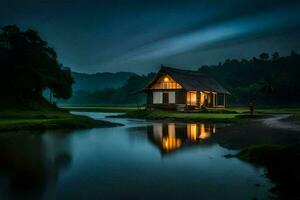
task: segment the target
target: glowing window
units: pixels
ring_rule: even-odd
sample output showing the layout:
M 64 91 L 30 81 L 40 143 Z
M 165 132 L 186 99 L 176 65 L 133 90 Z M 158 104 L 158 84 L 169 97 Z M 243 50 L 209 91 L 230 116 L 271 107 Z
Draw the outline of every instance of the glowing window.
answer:
M 173 78 L 168 75 L 167 75 L 160 77 L 151 87 L 151 89 L 181 89 L 182 87 L 181 85 L 177 83 Z
M 187 105 L 195 105 L 193 106 L 197 105 L 197 92 L 195 91 L 191 91 L 187 92 Z

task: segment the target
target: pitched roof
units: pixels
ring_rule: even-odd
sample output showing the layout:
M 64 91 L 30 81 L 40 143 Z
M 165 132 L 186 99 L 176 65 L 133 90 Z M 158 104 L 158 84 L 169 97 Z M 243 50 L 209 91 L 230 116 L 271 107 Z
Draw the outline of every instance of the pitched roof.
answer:
M 146 88 L 150 88 L 148 87 L 157 80 L 161 75 L 166 74 L 170 75 L 171 77 L 185 89 L 187 90 L 206 91 L 213 91 L 219 93 L 230 94 L 227 90 L 220 85 L 217 81 L 210 77 L 206 74 L 199 72 L 200 71 L 185 70 L 174 68 L 163 66 L 162 66 L 160 70 L 154 79 L 150 82 Z

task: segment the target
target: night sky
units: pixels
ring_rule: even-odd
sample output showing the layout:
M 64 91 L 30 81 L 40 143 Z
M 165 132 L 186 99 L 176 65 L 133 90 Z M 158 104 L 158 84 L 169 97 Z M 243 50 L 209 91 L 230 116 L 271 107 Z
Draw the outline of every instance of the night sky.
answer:
M 222 1 L 214 0 L 190 1 L 186 0 L 178 1 L 174 0 L 164 1 L 123 0 L 118 1 L 64 0 L 1 0 L 0 15 L 0 26 L 11 24 L 17 25 L 23 29 L 31 28 L 37 30 L 43 38 L 57 51 L 60 62 L 69 67 L 74 71 L 90 73 L 101 72 L 131 71 L 139 73 L 146 73 L 157 70 L 162 64 L 190 69 L 195 69 L 203 65 L 221 63 L 227 58 L 251 58 L 263 52 L 272 52 L 277 51 L 282 55 L 287 55 L 292 50 L 300 51 L 300 1 L 282 0 L 252 0 L 244 1 L 240 0 Z

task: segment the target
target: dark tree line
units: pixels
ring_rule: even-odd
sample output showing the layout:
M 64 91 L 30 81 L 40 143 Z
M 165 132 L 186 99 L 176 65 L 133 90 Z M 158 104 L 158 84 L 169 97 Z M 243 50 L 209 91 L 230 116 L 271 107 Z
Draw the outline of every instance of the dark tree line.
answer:
M 219 63 L 218 65 L 208 66 L 202 66 L 199 70 L 210 75 L 216 79 L 233 94 L 229 98 L 229 104 L 247 104 L 253 100 L 255 104 L 266 105 L 300 105 L 300 55 L 293 51 L 289 56 L 282 57 L 276 52 L 270 56 L 268 53 L 264 53 L 260 54 L 259 58 L 254 57 L 248 60 L 244 59 L 240 60 L 232 59 L 228 59 L 223 63 Z
M 146 96 L 141 91 L 148 82 L 154 77 L 155 73 L 150 73 L 147 75 L 141 75 L 143 76 L 135 75 L 131 76 L 126 82 L 123 86 L 117 89 L 109 88 L 103 90 L 89 91 L 80 90 L 75 92 L 72 98 L 66 102 L 67 101 L 59 101 L 62 103 L 73 103 L 78 104 L 82 103 L 89 104 L 131 104 L 140 105 L 146 102 Z
M 231 105 L 248 105 L 250 101 L 257 105 L 300 105 L 300 54 L 293 52 L 288 56 L 283 57 L 279 55 L 280 54 L 276 52 L 271 55 L 267 53 L 263 53 L 257 58 L 237 60 L 235 59 L 227 59 L 224 63 L 220 63 L 217 65 L 207 66 L 203 66 L 198 70 L 215 78 L 222 85 L 231 92 L 231 96 L 228 97 L 227 103 Z M 129 79 L 124 86 L 118 89 L 108 89 L 91 92 L 85 91 L 81 91 L 75 92 L 74 96 L 66 103 L 80 103 L 111 104 L 126 104 L 145 103 L 145 94 L 141 93 L 137 94 L 134 92 L 143 88 L 153 77 L 155 73 L 152 73 L 146 76 L 134 76 Z
M 18 101 L 33 101 L 31 100 L 42 98 L 42 91 L 46 89 L 50 90 L 54 97 L 58 98 L 67 99 L 71 97 L 73 80 L 70 69 L 60 64 L 57 60 L 57 55 L 53 48 L 49 47 L 45 41 L 41 39 L 36 31 L 29 29 L 26 31 L 22 31 L 16 26 L 5 26 L 0 29 L 0 65 L 1 69 L 0 78 L 0 87 L 1 97 L 5 97 L 10 99 L 14 99 Z

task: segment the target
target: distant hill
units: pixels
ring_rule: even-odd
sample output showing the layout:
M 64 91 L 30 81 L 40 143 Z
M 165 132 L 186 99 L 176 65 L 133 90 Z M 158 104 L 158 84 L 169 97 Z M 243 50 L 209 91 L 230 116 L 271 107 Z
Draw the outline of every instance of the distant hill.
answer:
M 114 89 L 122 87 L 131 76 L 135 75 L 137 74 L 129 72 L 125 72 L 109 73 L 110 72 L 91 74 L 73 72 L 72 74 L 75 80 L 75 82 L 73 86 L 73 91 L 77 91 L 81 90 L 90 91 L 102 90 L 108 88 L 114 88 Z
M 66 100 L 59 100 L 58 103 L 65 104 L 111 104 L 109 105 L 116 104 L 129 104 L 140 105 L 145 103 L 146 97 L 145 93 L 137 92 L 144 88 L 147 83 L 154 78 L 155 74 L 154 73 L 150 73 L 146 75 L 138 75 L 130 76 L 126 82 L 121 87 L 117 88 L 112 88 L 100 90 L 92 91 L 80 90 L 82 91 L 74 91 L 73 95 L 70 99 Z
M 203 66 L 197 70 L 201 72 L 206 73 L 217 80 L 220 84 L 230 91 L 231 95 L 229 95 L 226 101 L 227 105 L 248 105 L 251 101 L 255 105 L 285 105 L 298 106 L 300 102 L 300 55 L 293 51 L 287 56 L 281 56 L 275 52 L 271 56 L 267 53 L 260 54 L 258 58 L 246 59 L 239 60 L 233 59 L 228 59 L 224 62 L 217 65 Z M 144 87 L 155 76 L 154 72 L 147 75 L 136 75 L 125 78 L 120 71 L 120 73 L 105 75 L 112 78 L 105 79 L 99 79 L 97 83 L 93 83 L 90 78 L 85 87 L 91 91 L 74 91 L 72 98 L 62 103 L 79 104 L 144 104 L 146 99 L 145 93 L 135 93 Z M 114 85 L 119 88 L 112 88 L 116 81 L 118 76 L 123 77 L 123 84 L 119 82 L 120 85 Z M 109 89 L 100 89 L 108 86 L 112 87 Z M 97 91 L 90 90 L 99 87 Z

